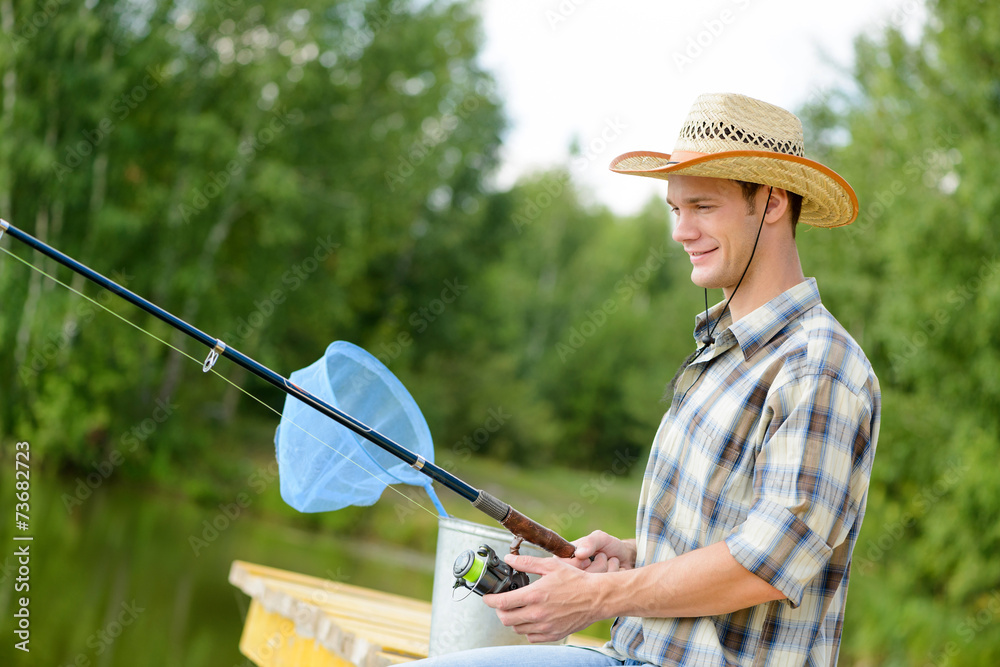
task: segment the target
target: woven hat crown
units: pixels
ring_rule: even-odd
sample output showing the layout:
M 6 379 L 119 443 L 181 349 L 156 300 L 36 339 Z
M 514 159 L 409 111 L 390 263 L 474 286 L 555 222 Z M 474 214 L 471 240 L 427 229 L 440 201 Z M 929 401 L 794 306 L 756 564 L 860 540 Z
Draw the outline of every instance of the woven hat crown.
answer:
M 850 185 L 832 169 L 805 157 L 802 123 L 793 113 L 779 107 L 739 94 L 717 93 L 698 96 L 687 117 L 671 154 L 649 151 L 632 151 L 616 157 L 610 165 L 610 170 L 620 173 L 662 179 L 683 175 L 735 180 L 776 187 L 803 196 L 799 221 L 818 227 L 833 227 L 848 224 L 856 218 L 859 209 L 856 195 Z
M 762 150 L 804 157 L 804 142 L 801 122 L 794 114 L 782 108 L 743 95 L 731 94 L 705 94 L 698 97 L 686 118 L 674 147 L 674 151 L 709 153 L 738 150 Z

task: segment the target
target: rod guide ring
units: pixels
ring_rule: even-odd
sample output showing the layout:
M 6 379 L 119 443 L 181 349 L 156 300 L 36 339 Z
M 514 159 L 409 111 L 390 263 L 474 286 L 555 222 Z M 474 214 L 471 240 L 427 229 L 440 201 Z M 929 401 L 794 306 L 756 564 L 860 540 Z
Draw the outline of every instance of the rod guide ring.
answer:
M 209 372 L 214 366 L 219 357 L 219 355 L 224 353 L 227 347 L 225 343 L 218 339 L 214 348 L 210 351 L 203 364 L 202 370 L 205 373 Z

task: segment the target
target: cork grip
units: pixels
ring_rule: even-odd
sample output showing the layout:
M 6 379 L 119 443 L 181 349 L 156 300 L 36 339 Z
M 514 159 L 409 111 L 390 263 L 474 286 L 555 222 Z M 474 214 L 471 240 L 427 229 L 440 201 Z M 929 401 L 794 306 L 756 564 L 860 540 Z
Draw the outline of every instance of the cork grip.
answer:
M 526 541 L 536 545 L 556 556 L 566 558 L 572 557 L 575 551 L 575 546 L 553 531 L 535 522 L 511 507 L 507 517 L 500 522 L 513 534 L 522 538 Z

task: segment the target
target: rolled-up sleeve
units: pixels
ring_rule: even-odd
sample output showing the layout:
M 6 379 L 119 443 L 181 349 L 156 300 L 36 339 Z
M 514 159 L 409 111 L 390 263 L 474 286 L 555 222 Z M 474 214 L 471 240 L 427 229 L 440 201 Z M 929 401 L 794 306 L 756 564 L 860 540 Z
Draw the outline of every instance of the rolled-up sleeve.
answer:
M 756 452 L 753 502 L 746 519 L 725 538 L 731 554 L 744 567 L 783 593 L 794 608 L 798 606 L 808 585 L 826 566 L 835 548 L 845 541 L 863 506 L 868 487 L 873 456 L 872 437 L 873 396 L 865 387 L 854 391 L 831 374 L 820 373 L 803 378 L 772 391 L 766 402 L 766 434 Z

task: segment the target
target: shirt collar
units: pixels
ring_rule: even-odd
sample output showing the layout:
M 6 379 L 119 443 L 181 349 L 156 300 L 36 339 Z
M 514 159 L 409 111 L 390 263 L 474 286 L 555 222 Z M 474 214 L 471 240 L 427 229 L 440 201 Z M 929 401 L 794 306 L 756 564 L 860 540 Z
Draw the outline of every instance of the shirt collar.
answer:
M 713 322 L 722 317 L 716 328 L 715 343 L 697 360 L 706 361 L 717 356 L 736 344 L 740 346 L 744 359 L 748 360 L 791 322 L 813 307 L 821 303 L 816 278 L 808 278 L 753 311 L 734 324 L 729 310 L 722 312 L 725 302 L 718 303 L 709 310 L 708 321 Z M 698 341 L 707 333 L 706 318 L 703 312 L 697 316 L 694 337 Z

